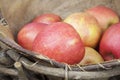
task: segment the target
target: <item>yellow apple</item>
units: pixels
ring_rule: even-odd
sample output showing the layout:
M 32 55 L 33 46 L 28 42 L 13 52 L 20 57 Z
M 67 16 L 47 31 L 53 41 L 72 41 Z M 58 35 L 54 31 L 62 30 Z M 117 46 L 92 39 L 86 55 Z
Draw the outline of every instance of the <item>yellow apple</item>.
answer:
M 79 64 L 79 65 L 83 65 L 96 64 L 104 62 L 104 60 L 100 54 L 94 49 L 90 47 L 85 47 L 85 55 L 82 60 Z
M 80 13 L 74 13 L 70 15 L 64 19 L 64 22 L 71 24 L 76 30 L 79 34 L 85 46 L 91 47 L 95 48 L 97 45 L 101 36 L 101 32 L 102 32 L 98 22 L 97 22 L 96 18 L 87 13 L 83 12 L 78 12 Z

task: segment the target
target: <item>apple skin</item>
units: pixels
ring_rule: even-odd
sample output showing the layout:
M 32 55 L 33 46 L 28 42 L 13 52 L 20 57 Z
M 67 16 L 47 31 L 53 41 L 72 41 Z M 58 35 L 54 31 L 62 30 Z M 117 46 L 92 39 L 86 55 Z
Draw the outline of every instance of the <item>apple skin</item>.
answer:
M 95 17 L 98 21 L 101 27 L 103 32 L 111 25 L 119 22 L 119 17 L 117 13 L 115 11 L 108 7 L 102 6 L 98 6 L 91 8 L 85 11 Z
M 40 23 L 38 22 L 42 23 L 49 24 L 62 21 L 61 17 L 60 16 L 53 13 L 45 13 L 47 14 L 43 14 L 38 16 L 34 19 L 33 18 L 33 22 L 37 22 Z
M 79 63 L 82 59 L 84 55 L 84 46 L 79 35 L 74 28 L 70 25 L 66 23 L 62 22 L 57 22 L 52 24 L 51 24 L 47 27 L 41 32 L 38 34 L 34 41 L 33 46 L 33 51 L 38 53 L 39 54 L 44 54 L 42 55 L 46 56 L 51 59 L 55 60 L 59 62 L 66 63 L 71 65 Z
M 18 32 L 17 39 L 18 44 L 19 44 L 24 48 L 30 50 L 32 50 L 32 45 L 34 40 L 38 33 L 44 29 L 47 25 L 48 24 L 40 23 L 29 23 L 25 25 L 24 25 L 20 31 Z
M 101 36 L 101 29 L 96 19 L 92 16 L 84 12 L 79 12 L 81 13 L 74 13 L 65 18 L 64 22 L 71 24 L 76 30 L 79 34 L 80 35 L 83 42 L 85 46 L 91 47 L 95 48 L 97 45 Z
M 104 60 L 100 54 L 93 48 L 89 47 L 85 47 L 85 55 L 81 62 L 80 61 L 79 65 L 85 65 L 96 64 L 104 62 Z
M 104 60 L 108 61 L 109 60 L 116 59 L 120 58 L 120 23 L 116 23 L 118 24 L 115 24 L 109 27 L 104 33 L 100 42 L 100 45 L 99 50 L 101 55 L 103 56 Z

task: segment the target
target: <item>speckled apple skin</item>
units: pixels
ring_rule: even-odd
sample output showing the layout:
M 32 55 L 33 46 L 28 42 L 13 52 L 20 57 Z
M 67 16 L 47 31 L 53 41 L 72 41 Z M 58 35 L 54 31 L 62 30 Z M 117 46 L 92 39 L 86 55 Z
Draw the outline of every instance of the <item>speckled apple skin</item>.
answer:
M 100 53 L 103 57 L 105 60 L 109 60 L 116 59 L 120 58 L 120 23 L 116 23 L 118 24 L 115 24 L 111 26 L 107 29 L 103 35 L 101 40 L 100 43 L 100 47 L 99 50 L 100 48 Z
M 111 25 L 119 22 L 119 17 L 117 13 L 112 9 L 108 7 L 104 6 L 98 6 L 91 8 L 85 11 L 95 17 L 98 21 L 101 27 L 103 32 Z
M 62 22 L 56 22 L 58 23 L 54 23 L 46 27 L 47 28 L 43 30 L 43 31 L 38 34 L 34 42 L 33 47 L 33 51 L 34 51 L 40 54 L 40 53 L 48 57 L 48 58 L 56 60 L 56 61 L 66 63 L 71 65 L 79 63 L 82 59 L 83 59 L 85 50 L 84 47 L 83 42 L 82 42 L 80 37 L 79 35 L 74 28 L 70 25 L 66 23 Z

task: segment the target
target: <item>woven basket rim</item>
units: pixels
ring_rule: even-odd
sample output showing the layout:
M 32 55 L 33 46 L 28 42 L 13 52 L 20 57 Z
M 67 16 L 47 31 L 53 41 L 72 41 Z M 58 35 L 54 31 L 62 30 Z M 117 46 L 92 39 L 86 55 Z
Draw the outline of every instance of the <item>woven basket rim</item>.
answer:
M 64 68 L 59 67 L 47 66 L 42 65 L 38 63 L 40 61 L 36 62 L 38 61 L 34 62 L 31 62 L 31 61 L 26 58 L 28 57 L 22 56 L 12 49 L 11 49 L 7 51 L 7 54 L 14 60 L 23 64 L 24 67 L 32 71 L 40 73 L 47 75 L 50 75 L 60 77 L 72 79 L 85 79 L 100 78 L 105 78 L 115 76 L 119 74 L 120 74 L 119 70 L 119 66 L 112 68 L 102 68 L 105 70 L 100 70 L 88 71 L 84 69 L 81 67 L 80 66 L 78 71 L 78 66 L 76 70 L 70 70 L 68 66 L 67 64 L 66 66 L 66 63 Z M 15 57 L 19 57 L 19 61 L 17 58 Z M 11 53 L 12 51 L 12 55 Z M 91 74 L 93 75 L 90 75 Z
M 12 40 L 5 38 L 0 37 L 0 41 L 11 48 L 12 49 L 19 52 L 20 54 L 24 56 L 29 57 L 35 58 L 39 60 L 40 59 L 52 65 L 53 66 L 62 68 L 66 68 L 65 67 L 66 64 L 57 62 L 57 61 L 47 58 L 46 58 L 41 55 L 35 53 L 31 51 L 25 49 L 20 46 L 15 42 Z M 106 61 L 102 63 L 96 64 L 85 65 L 83 66 L 76 65 L 72 66 L 74 65 L 68 65 L 71 67 L 68 69 L 72 70 L 77 71 L 85 70 L 88 71 L 103 70 L 109 70 L 117 66 L 120 66 L 120 59 L 113 59 L 115 60 Z

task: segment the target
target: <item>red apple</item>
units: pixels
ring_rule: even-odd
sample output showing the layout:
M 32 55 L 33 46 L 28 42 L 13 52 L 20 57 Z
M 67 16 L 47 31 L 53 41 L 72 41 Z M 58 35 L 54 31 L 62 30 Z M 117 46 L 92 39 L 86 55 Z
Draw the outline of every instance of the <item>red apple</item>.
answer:
M 86 11 L 87 12 L 95 17 L 98 21 L 101 26 L 102 30 L 103 31 L 104 31 L 111 25 L 119 22 L 119 17 L 117 13 L 115 11 L 108 7 L 102 6 L 97 6 L 92 8 L 91 8 Z
M 80 35 L 83 42 L 85 46 L 91 47 L 95 48 L 97 45 L 101 36 L 101 29 L 98 22 L 97 22 L 96 18 L 87 13 L 83 12 L 78 12 L 80 13 L 73 13 L 67 17 L 65 18 L 64 22 L 71 24 L 76 30 L 79 34 Z
M 103 35 L 101 40 L 100 43 L 100 47 L 99 50 L 100 48 L 100 53 L 103 57 L 105 60 L 109 60 L 116 59 L 120 58 L 120 23 L 116 23 L 118 24 L 115 24 L 108 28 Z
M 44 27 L 48 25 L 47 24 L 41 23 L 29 23 L 25 25 L 24 25 L 20 31 L 18 32 L 17 39 L 19 44 L 23 47 L 29 50 L 33 49 L 32 48 L 32 44 L 37 34 L 42 30 L 43 30 Z
M 34 51 L 40 54 L 40 53 L 44 55 L 45 56 L 50 57 L 48 58 L 53 59 L 59 62 L 67 63 L 73 65 L 71 64 L 75 64 L 81 61 L 84 55 L 84 46 L 79 35 L 74 28 L 70 25 L 66 23 L 62 22 L 57 22 L 47 26 L 43 31 L 39 33 L 35 39 L 34 43 L 33 44 L 33 51 Z
M 57 15 L 52 13 L 47 13 L 49 14 L 43 14 L 36 17 L 33 21 L 34 22 L 39 22 L 37 23 L 41 22 L 40 23 L 52 24 L 50 23 L 60 22 L 62 20 L 61 17 Z

